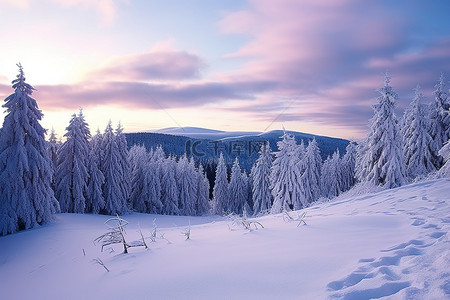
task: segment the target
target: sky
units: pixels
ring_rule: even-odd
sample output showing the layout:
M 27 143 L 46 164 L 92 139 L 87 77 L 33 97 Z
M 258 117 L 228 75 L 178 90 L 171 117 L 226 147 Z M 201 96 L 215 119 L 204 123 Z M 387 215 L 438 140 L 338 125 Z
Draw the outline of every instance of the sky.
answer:
M 0 98 L 4 99 L 13 92 L 11 82 L 18 73 L 17 62 L 22 64 L 28 81 L 36 90 L 33 95 L 44 114 L 42 124 L 62 137 L 73 113 L 82 108 L 92 132 L 103 131 L 110 119 L 116 125 L 119 121 L 128 133 L 161 128 L 194 126 L 230 131 L 266 131 L 284 128 L 308 133 L 352 139 L 365 137 L 370 116 L 386 72 L 392 77 L 391 84 L 399 95 L 398 116 L 411 101 L 416 84 L 420 84 L 427 101 L 433 101 L 433 88 L 442 72 L 450 81 L 450 1 L 381 0 L 377 1 L 343 0 L 235 0 L 220 1 L 199 0 L 0 0 Z

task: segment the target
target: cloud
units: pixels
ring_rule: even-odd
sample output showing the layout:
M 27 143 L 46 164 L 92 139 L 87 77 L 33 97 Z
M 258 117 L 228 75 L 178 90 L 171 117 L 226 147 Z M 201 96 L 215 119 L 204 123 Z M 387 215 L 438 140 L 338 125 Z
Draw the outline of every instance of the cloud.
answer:
M 432 86 L 441 72 L 450 73 L 450 43 L 447 34 L 438 34 L 434 32 L 425 37 L 418 35 L 417 28 L 424 28 L 424 24 L 447 4 L 431 7 L 425 3 L 416 3 L 411 7 L 407 1 L 400 2 L 395 5 L 386 1 L 363 2 L 354 0 L 339 1 L 323 0 L 307 0 L 303 1 L 289 0 L 272 1 L 268 0 L 250 0 L 244 9 L 230 14 L 219 23 L 223 33 L 245 35 L 249 41 L 226 57 L 246 59 L 243 68 L 229 75 L 233 80 L 247 79 L 273 82 L 273 89 L 264 93 L 264 98 L 275 98 L 281 95 L 287 99 L 298 99 L 300 109 L 295 110 L 293 115 L 289 110 L 281 118 L 288 120 L 296 120 L 314 119 L 319 122 L 353 127 L 363 130 L 372 114 L 371 106 L 378 95 L 375 90 L 383 85 L 383 72 L 388 71 L 393 75 L 392 84 L 400 95 L 400 108 L 410 102 L 409 96 L 413 87 L 418 83 L 424 86 Z M 439 25 L 444 28 L 450 28 L 448 21 Z M 261 111 L 256 113 L 255 117 L 266 117 Z M 268 105 L 267 114 L 271 112 L 272 106 Z
M 142 81 L 147 80 L 156 80 L 160 81 L 169 80 L 192 79 L 199 77 L 201 69 L 206 65 L 200 57 L 196 55 L 182 51 L 168 50 L 157 50 L 152 52 L 124 57 L 117 58 L 113 60 L 105 66 L 91 73 L 89 76 L 92 79 L 107 81 L 114 80 Z
M 131 82 L 85 82 L 74 85 L 48 85 L 36 86 L 35 97 L 39 100 L 40 106 L 53 110 L 64 109 L 75 109 L 79 107 L 86 107 L 106 105 L 118 105 L 127 108 L 142 108 L 159 109 L 172 108 L 195 107 L 201 106 L 207 104 L 215 104 L 223 101 L 241 99 L 253 99 L 255 93 L 261 93 L 270 86 L 270 83 L 260 82 L 243 82 L 235 83 L 213 82 L 183 83 L 163 83 L 159 84 L 155 83 Z

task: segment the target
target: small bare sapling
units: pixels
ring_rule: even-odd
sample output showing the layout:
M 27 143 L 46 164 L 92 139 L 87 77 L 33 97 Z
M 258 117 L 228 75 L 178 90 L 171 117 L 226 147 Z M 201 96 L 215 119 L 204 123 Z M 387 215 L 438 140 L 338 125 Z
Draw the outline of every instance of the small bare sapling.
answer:
M 230 230 L 233 230 L 232 227 L 236 228 L 243 228 L 249 231 L 257 230 L 259 228 L 264 228 L 264 227 L 261 223 L 257 221 L 253 221 L 248 219 L 247 214 L 245 207 L 244 207 L 242 215 L 242 217 L 237 215 L 233 213 L 228 214 L 227 216 L 232 222 L 231 226 L 229 225 L 228 225 Z
M 186 240 L 189 240 L 190 238 L 191 231 L 191 227 L 190 218 L 189 220 L 189 224 L 188 228 L 185 228 L 185 231 L 182 232 L 186 238 Z
M 95 260 L 94 258 L 94 262 L 98 263 L 100 265 L 108 272 L 110 272 L 110 271 L 103 262 L 100 258 L 96 258 Z
M 293 215 L 286 210 L 283 210 L 283 219 L 287 222 L 294 221 L 298 222 L 297 226 L 298 228 L 301 224 L 306 225 L 307 225 L 306 221 L 304 220 L 306 216 L 306 212 L 300 213 L 301 212 L 297 212 L 297 216 L 291 216 Z
M 141 246 L 147 248 L 143 235 L 140 229 L 139 230 L 141 236 L 141 240 L 135 241 L 131 243 L 127 243 L 125 236 L 126 232 L 125 231 L 125 226 L 128 225 L 128 222 L 117 215 L 116 216 L 105 221 L 105 225 L 108 227 L 109 231 L 98 237 L 93 241 L 97 242 L 101 242 L 102 246 L 102 253 L 105 246 L 108 246 L 114 244 L 122 244 L 124 249 L 124 253 L 128 253 L 128 248 L 135 247 L 139 247 Z

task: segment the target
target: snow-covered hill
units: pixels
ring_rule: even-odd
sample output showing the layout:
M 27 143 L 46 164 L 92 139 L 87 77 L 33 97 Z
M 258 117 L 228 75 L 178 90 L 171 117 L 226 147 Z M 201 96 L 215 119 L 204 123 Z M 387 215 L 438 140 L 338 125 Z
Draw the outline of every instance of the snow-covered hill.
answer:
M 106 231 L 104 223 L 108 216 L 59 214 L 55 223 L 40 228 L 0 237 L 0 290 L 2 299 L 324 299 L 365 299 L 391 296 L 395 299 L 450 299 L 450 180 L 442 179 L 419 183 L 371 194 L 350 197 L 342 196 L 334 201 L 318 204 L 306 209 L 306 225 L 297 226 L 298 222 L 285 220 L 282 215 L 270 215 L 256 219 L 265 227 L 251 232 L 234 226 L 230 220 L 220 217 L 183 217 L 134 214 L 124 216 L 129 222 L 127 236 L 130 240 L 138 238 L 137 227 L 141 228 L 146 237 L 152 232 L 152 221 L 156 219 L 158 237 L 155 243 L 147 239 L 150 249 L 132 248 L 129 254 L 122 254 L 120 246 L 109 248 L 102 253 L 99 245 L 92 244 L 95 238 Z M 183 233 L 191 222 L 191 239 L 186 241 Z M 110 272 L 94 261 L 98 258 L 103 262 Z
M 194 127 L 170 127 L 167 128 L 152 130 L 150 132 L 166 134 L 173 135 L 184 136 L 197 139 L 203 139 L 220 140 L 226 138 L 233 138 L 252 135 L 253 136 L 260 134 L 262 132 L 244 131 L 224 131 L 204 128 Z

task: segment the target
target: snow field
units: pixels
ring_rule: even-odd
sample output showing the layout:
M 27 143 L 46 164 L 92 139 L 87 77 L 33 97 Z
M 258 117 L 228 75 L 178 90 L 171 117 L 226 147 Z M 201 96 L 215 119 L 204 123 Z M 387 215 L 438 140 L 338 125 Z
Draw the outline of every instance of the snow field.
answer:
M 71 214 L 58 214 L 54 223 L 0 238 L 0 291 L 6 299 L 134 299 L 364 299 L 384 297 L 398 299 L 445 299 L 450 297 L 450 245 L 448 233 L 450 225 L 450 182 L 447 178 L 415 184 L 371 194 L 348 197 L 344 194 L 332 202 L 318 203 L 306 209 L 305 225 L 298 226 L 296 221 L 285 222 L 282 214 L 264 216 L 256 219 L 265 227 L 251 232 L 240 228 L 229 229 L 231 221 L 223 217 L 189 217 L 150 215 L 137 213 L 123 216 L 129 223 L 126 236 L 129 242 L 140 238 L 137 229 L 141 228 L 145 236 L 150 236 L 155 217 L 158 235 L 156 242 L 147 241 L 150 249 L 132 248 L 129 254 L 122 254 L 121 246 L 117 245 L 100 252 L 102 246 L 92 244 L 95 238 L 106 231 L 104 223 L 110 216 Z M 183 233 L 191 222 L 191 239 L 186 241 Z M 110 272 L 94 261 L 97 257 L 103 262 Z

